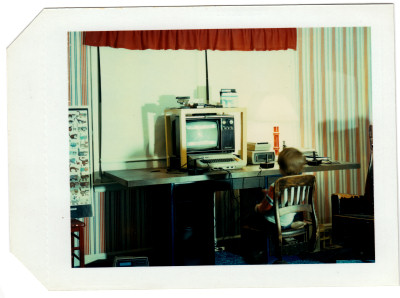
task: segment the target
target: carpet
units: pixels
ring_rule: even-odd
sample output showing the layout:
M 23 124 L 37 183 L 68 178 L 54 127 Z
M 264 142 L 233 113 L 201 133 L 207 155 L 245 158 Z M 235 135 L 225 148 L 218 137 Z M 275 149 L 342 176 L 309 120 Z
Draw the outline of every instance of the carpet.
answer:
M 321 264 L 344 263 L 373 263 L 376 261 L 372 259 L 357 259 L 351 258 L 355 256 L 346 254 L 343 250 L 337 250 L 335 251 L 332 250 L 328 251 L 323 251 L 312 253 L 308 253 L 297 255 L 283 256 L 284 263 L 289 264 Z M 215 251 L 215 265 L 249 265 L 242 256 L 228 251 Z M 278 258 L 271 256 L 268 259 L 268 264 L 273 264 Z

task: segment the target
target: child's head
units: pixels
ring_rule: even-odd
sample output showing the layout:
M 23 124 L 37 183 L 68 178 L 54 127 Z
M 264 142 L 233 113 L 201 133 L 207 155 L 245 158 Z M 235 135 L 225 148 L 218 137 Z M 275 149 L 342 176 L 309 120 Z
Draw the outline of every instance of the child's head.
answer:
M 301 173 L 304 165 L 305 165 L 306 161 L 304 155 L 300 151 L 295 148 L 285 148 L 279 153 L 278 160 L 278 164 L 279 164 L 282 175 L 286 176 L 287 175 L 297 175 Z

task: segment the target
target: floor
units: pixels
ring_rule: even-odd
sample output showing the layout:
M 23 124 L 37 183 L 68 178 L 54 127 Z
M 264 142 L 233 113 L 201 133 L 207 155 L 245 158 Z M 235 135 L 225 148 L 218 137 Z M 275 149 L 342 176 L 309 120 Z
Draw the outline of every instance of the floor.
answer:
M 297 255 L 283 256 L 284 263 L 289 264 L 318 264 L 341 263 L 372 263 L 376 261 L 370 256 L 363 256 L 343 247 L 336 246 L 318 252 L 310 253 L 305 253 Z M 273 264 L 277 261 L 277 257 L 270 256 L 267 262 L 264 261 L 260 262 L 250 262 L 238 254 L 223 250 L 221 251 L 216 251 L 215 260 L 216 265 L 238 265 L 261 264 Z
M 358 253 L 340 246 L 332 246 L 320 251 L 312 253 L 304 253 L 296 255 L 291 255 L 283 256 L 283 264 L 321 264 L 344 263 L 374 263 L 375 261 L 373 256 L 369 255 L 369 256 Z M 216 250 L 215 255 L 215 265 L 244 265 L 267 264 L 275 264 L 277 261 L 277 257 L 269 256 L 267 262 L 265 256 L 260 256 L 260 259 L 254 258 L 250 260 L 243 257 L 238 249 L 234 246 L 224 247 Z M 86 267 L 113 267 L 113 259 L 108 259 L 106 260 L 98 260 L 86 265 Z

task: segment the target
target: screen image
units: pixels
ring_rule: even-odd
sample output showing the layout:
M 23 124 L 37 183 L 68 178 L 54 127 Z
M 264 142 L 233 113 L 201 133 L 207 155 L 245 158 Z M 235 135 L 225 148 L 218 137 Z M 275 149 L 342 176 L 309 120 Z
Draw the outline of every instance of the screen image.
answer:
M 192 151 L 212 149 L 218 147 L 218 121 L 210 121 L 205 120 L 199 121 L 187 122 L 186 126 L 187 148 L 188 151 Z

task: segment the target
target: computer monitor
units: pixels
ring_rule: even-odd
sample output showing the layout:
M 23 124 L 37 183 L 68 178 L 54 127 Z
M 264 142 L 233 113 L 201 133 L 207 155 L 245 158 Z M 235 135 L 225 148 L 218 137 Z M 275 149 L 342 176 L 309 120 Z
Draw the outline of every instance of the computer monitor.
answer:
M 181 150 L 181 146 L 185 145 L 187 154 L 200 154 L 223 153 L 230 153 L 235 151 L 235 121 L 233 116 L 229 115 L 200 114 L 186 117 L 186 121 L 185 125 L 186 129 L 186 143 L 184 144 L 182 138 L 182 128 L 178 116 L 173 120 L 172 124 L 173 154 L 179 156 Z

